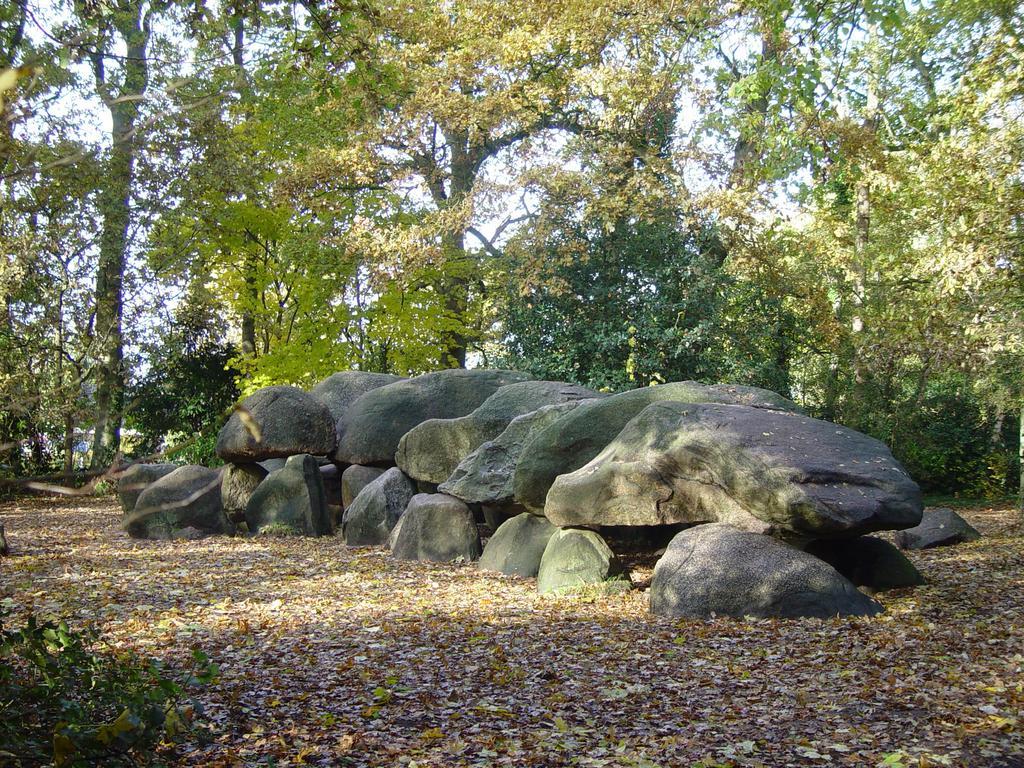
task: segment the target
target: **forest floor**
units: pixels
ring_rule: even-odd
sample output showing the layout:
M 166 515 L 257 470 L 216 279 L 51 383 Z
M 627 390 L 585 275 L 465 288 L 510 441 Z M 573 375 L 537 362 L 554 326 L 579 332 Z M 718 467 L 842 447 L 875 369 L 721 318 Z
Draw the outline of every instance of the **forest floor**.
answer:
M 0 599 L 18 614 L 63 615 L 74 625 L 93 622 L 113 644 L 179 665 L 198 647 L 219 664 L 219 679 L 200 692 L 210 736 L 165 755 L 173 764 L 205 766 L 816 766 L 1024 766 L 1024 537 L 1012 507 L 966 508 L 962 514 L 984 534 L 978 543 L 909 554 L 930 583 L 926 587 L 882 594 L 886 613 L 871 619 L 670 621 L 648 614 L 647 594 L 652 562 L 636 562 L 632 578 L 640 588 L 627 595 L 584 598 L 541 598 L 530 580 L 481 573 L 472 566 L 392 562 L 381 549 L 347 549 L 338 538 L 211 538 L 195 542 L 134 541 L 119 529 L 120 512 L 114 500 L 31 498 L 0 504 L 13 555 L 0 562 Z

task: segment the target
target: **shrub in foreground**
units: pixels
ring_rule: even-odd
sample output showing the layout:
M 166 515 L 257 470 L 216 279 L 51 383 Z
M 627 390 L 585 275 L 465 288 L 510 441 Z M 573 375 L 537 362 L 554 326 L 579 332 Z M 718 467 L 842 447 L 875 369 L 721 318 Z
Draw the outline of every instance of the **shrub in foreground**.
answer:
M 190 669 L 173 674 L 156 661 L 112 649 L 90 628 L 74 631 L 64 622 L 40 622 L 30 616 L 22 628 L 12 629 L 6 626 L 9 614 L 0 611 L 0 766 L 19 768 L 51 764 L 60 768 L 87 766 L 153 765 L 158 745 L 175 743 L 197 734 L 196 718 L 200 707 L 188 694 L 197 686 L 211 681 L 218 670 L 201 651 L 194 651 Z

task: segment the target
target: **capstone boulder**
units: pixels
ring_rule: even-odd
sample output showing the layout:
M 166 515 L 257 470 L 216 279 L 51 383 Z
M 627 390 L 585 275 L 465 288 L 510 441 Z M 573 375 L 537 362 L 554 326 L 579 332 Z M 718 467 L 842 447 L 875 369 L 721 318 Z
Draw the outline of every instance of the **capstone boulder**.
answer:
M 455 418 L 426 420 L 414 427 L 401 438 L 396 454 L 396 463 L 408 475 L 416 480 L 438 484 L 448 479 L 462 460 L 483 443 L 499 436 L 513 419 L 547 405 L 598 398 L 600 393 L 577 385 L 551 381 L 523 381 L 501 387 L 468 415 Z
M 543 510 L 548 491 L 558 476 L 579 469 L 600 453 L 619 433 L 631 419 L 652 403 L 666 401 L 689 403 L 720 403 L 744 405 L 752 408 L 798 414 L 801 410 L 792 402 L 772 392 L 758 388 L 727 385 L 708 386 L 694 382 L 677 382 L 632 390 L 583 404 L 531 435 L 516 465 L 513 483 L 515 499 L 528 509 L 539 514 Z
M 530 379 L 527 374 L 514 371 L 449 369 L 428 373 L 371 390 L 354 401 L 338 424 L 339 443 L 334 457 L 337 461 L 350 464 L 393 466 L 400 439 L 417 425 L 429 419 L 449 419 L 466 415 L 478 407 L 502 386 Z
M 323 456 L 331 453 L 335 449 L 336 439 L 334 420 L 327 406 L 310 394 L 296 387 L 280 385 L 259 390 L 242 401 L 219 432 L 216 447 L 217 456 L 232 463 L 246 463 L 305 454 Z
M 557 478 L 548 493 L 544 513 L 556 526 L 659 525 L 678 523 L 723 522 L 752 531 L 796 538 L 847 538 L 878 530 L 906 528 L 920 522 L 921 492 L 883 443 L 850 429 L 800 415 L 738 405 L 698 404 L 666 401 L 650 405 L 628 423 L 603 451 L 585 466 Z
M 324 404 L 330 412 L 336 428 L 351 406 L 360 396 L 376 388 L 404 380 L 402 377 L 387 374 L 359 371 L 343 371 L 327 377 L 310 391 L 310 395 Z M 338 433 L 339 439 L 342 433 Z
M 557 420 L 565 414 L 590 400 L 577 400 L 543 407 L 513 419 L 495 439 L 486 441 L 462 460 L 446 481 L 440 484 L 439 491 L 455 496 L 467 502 L 504 506 L 511 504 L 514 498 L 514 474 L 522 452 L 532 436 Z

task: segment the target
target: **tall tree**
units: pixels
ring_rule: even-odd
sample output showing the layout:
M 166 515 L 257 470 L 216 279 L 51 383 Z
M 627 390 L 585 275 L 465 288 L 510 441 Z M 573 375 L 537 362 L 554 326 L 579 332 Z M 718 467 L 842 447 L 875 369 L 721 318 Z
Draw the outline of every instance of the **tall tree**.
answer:
M 145 0 L 119 0 L 115 3 L 98 5 L 77 3 L 76 11 L 86 30 L 82 49 L 91 63 L 95 90 L 109 113 L 111 125 L 104 177 L 99 193 L 99 208 L 102 224 L 95 288 L 95 312 L 93 326 L 95 365 L 95 404 L 94 435 L 91 461 L 93 468 L 103 467 L 115 458 L 120 446 L 126 376 L 124 364 L 124 285 L 129 243 L 129 228 L 132 222 L 132 199 L 137 153 L 142 143 L 139 138 L 141 106 L 150 84 L 150 65 L 147 50 L 151 40 L 154 18 L 166 5 Z M 124 45 L 124 56 L 116 54 L 117 44 Z
M 655 3 L 641 13 L 632 3 L 583 3 L 560 0 L 522 5 L 479 0 L 454 4 L 411 0 L 395 4 L 370 4 L 363 15 L 311 12 L 339 76 L 353 63 L 354 72 L 343 100 L 370 106 L 353 135 L 362 150 L 348 157 L 356 166 L 371 165 L 407 197 L 409 208 L 417 212 L 418 222 L 391 239 L 390 258 L 431 267 L 436 277 L 431 287 L 442 299 L 449 328 L 436 364 L 465 366 L 469 348 L 482 337 L 467 313 L 482 280 L 480 259 L 498 250 L 494 238 L 484 234 L 480 226 L 488 221 L 496 232 L 505 232 L 524 212 L 507 209 L 518 178 L 538 164 L 531 152 L 544 137 L 582 132 L 598 121 L 604 97 L 599 73 L 606 59 L 624 39 L 624 29 L 635 29 L 654 19 L 656 29 L 664 28 L 665 12 Z

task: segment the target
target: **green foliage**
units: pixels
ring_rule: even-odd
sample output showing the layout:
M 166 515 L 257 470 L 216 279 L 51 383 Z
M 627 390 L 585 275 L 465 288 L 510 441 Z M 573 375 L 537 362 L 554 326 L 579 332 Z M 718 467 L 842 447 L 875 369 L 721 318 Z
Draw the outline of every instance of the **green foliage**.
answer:
M 624 4 L 619 0 L 510 3 L 406 0 L 394 4 L 329 6 L 308 14 L 301 5 L 223 4 L 194 13 L 183 6 L 126 2 L 113 11 L 82 6 L 34 35 L 21 34 L 31 15 L 23 2 L 1 11 L 4 66 L 40 65 L 5 95 L 0 136 L 0 301 L 0 472 L 21 475 L 67 469 L 103 406 L 89 380 L 121 379 L 120 354 L 110 358 L 103 322 L 124 286 L 125 336 L 127 379 L 135 379 L 126 425 L 141 435 L 128 453 L 169 446 L 180 460 L 211 461 L 216 418 L 239 393 L 277 382 L 305 386 L 344 368 L 412 374 L 460 363 L 505 364 L 610 390 L 684 378 L 757 384 L 794 397 L 810 411 L 888 440 L 926 488 L 1001 493 L 1017 468 L 1018 418 L 1024 399 L 1023 183 L 1024 15 L 1004 2 L 906 4 Z M 102 95 L 136 140 L 97 142 L 90 126 Z M 153 55 L 109 58 L 107 69 L 69 65 L 87 49 L 117 49 L 144 36 Z M 215 319 L 200 337 L 182 331 L 181 295 Z M 119 274 L 97 281 L 98 254 L 125 251 Z M 147 22 L 135 33 L 123 26 L 142 12 Z M 117 213 L 126 226 L 92 227 Z M 165 331 L 159 344 L 146 344 L 153 327 Z
M 521 293 L 518 280 L 511 285 L 503 324 L 509 364 L 547 378 L 573 380 L 599 389 L 616 390 L 685 379 L 753 383 L 788 391 L 786 361 L 777 350 L 791 331 L 788 313 L 780 302 L 771 302 L 726 272 L 707 232 L 695 236 L 670 221 L 617 226 L 610 232 L 596 226 L 586 229 L 567 224 L 548 241 L 547 272 L 538 284 Z
M 953 375 L 931 380 L 920 402 L 906 409 L 905 419 L 893 427 L 891 439 L 894 452 L 926 492 L 939 490 L 985 496 L 1002 495 L 1011 489 L 1017 474 L 1017 467 L 1008 436 L 994 424 L 992 413 L 978 397 L 964 375 Z
M 193 463 L 205 463 L 213 457 L 216 435 L 226 413 L 239 395 L 235 380 L 238 372 L 230 365 L 236 354 L 232 345 L 205 340 L 195 345 L 178 346 L 176 341 L 164 346 L 161 356 L 153 360 L 151 370 L 129 390 L 130 400 L 126 424 L 140 433 L 134 451 L 141 456 L 165 448 L 171 459 Z
M 92 491 L 94 496 L 105 496 L 112 497 L 116 496 L 116 483 L 110 481 L 105 479 L 102 479 L 94 484 Z
M 223 461 L 216 453 L 216 444 L 220 423 L 219 419 L 210 424 L 206 430 L 189 435 L 173 432 L 166 434 L 167 448 L 164 452 L 164 457 L 173 462 L 185 464 L 200 464 L 210 467 L 222 466 Z
M 548 270 L 541 283 L 520 295 L 516 283 L 511 286 L 504 328 L 510 364 L 546 378 L 573 380 L 598 389 L 617 390 L 672 380 L 714 377 L 713 354 L 722 292 L 728 279 L 698 241 L 669 224 L 621 226 L 608 233 L 597 227 L 575 227 L 568 223 L 546 242 Z
M 203 652 L 194 651 L 192 667 L 185 673 L 172 674 L 155 661 L 148 661 L 105 647 L 94 629 L 72 630 L 66 623 L 38 622 L 31 616 L 20 630 L 3 626 L 8 614 L 0 611 L 0 734 L 0 763 L 18 768 L 48 764 L 61 768 L 149 765 L 155 763 L 154 748 L 161 743 L 173 742 L 198 734 L 195 718 L 202 712 L 187 693 L 196 686 L 211 682 L 218 672 Z

